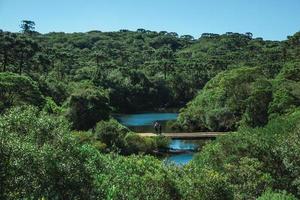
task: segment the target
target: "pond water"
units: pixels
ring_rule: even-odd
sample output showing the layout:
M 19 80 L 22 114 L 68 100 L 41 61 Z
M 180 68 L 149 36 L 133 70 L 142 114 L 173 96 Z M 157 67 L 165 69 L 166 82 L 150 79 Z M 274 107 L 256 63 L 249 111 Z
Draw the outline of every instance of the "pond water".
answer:
M 153 124 L 157 121 L 162 125 L 162 132 L 172 132 L 167 126 L 168 121 L 176 120 L 178 113 L 141 113 L 139 114 L 119 114 L 114 116 L 120 123 L 126 126 L 133 131 L 141 133 L 154 132 Z M 188 163 L 192 158 L 195 152 L 200 146 L 200 142 L 197 140 L 172 140 L 169 146 L 170 150 L 175 151 L 184 151 L 184 153 L 178 154 L 170 154 L 164 159 L 166 163 L 172 163 L 180 165 Z
M 201 141 L 197 140 L 183 140 L 176 139 L 172 140 L 169 146 L 170 150 L 175 151 L 173 152 L 180 151 L 184 151 L 184 153 L 178 154 L 172 154 L 166 157 L 164 161 L 166 162 L 164 163 L 171 164 L 182 165 L 186 164 L 193 158 L 194 154 L 198 149 L 201 145 L 200 146 Z
M 171 130 L 166 126 L 168 121 L 176 120 L 178 113 L 142 113 L 140 114 L 123 114 L 115 115 L 114 117 L 122 124 L 126 126 L 132 130 L 133 131 L 141 133 L 146 132 L 154 132 L 154 128 L 153 127 L 155 122 L 158 121 L 162 126 L 162 132 L 170 132 Z
M 169 156 L 164 160 L 166 164 L 173 164 L 180 165 L 184 165 L 191 161 L 194 155 L 194 153 L 185 153 L 183 154 L 173 155 Z
M 200 146 L 199 145 L 195 140 L 184 140 L 174 139 L 169 146 L 170 149 L 175 150 L 180 150 L 193 151 L 198 150 L 196 149 Z

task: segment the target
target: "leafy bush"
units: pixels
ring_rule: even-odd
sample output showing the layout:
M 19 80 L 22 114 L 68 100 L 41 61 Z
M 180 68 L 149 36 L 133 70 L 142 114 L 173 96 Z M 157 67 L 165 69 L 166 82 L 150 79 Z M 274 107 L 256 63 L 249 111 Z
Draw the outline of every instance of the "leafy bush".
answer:
M 255 199 L 263 192 L 268 188 L 272 186 L 272 178 L 270 174 L 264 172 L 263 165 L 258 159 L 254 158 L 242 157 L 237 164 L 232 163 L 225 165 L 225 171 L 231 184 L 230 184 L 235 192 L 235 199 Z
M 268 117 L 267 114 L 268 105 L 271 100 L 271 92 L 270 85 L 267 80 L 264 80 L 257 68 L 239 67 L 239 68 L 224 72 L 219 74 L 214 78 L 209 81 L 192 102 L 188 103 L 187 108 L 182 109 L 179 115 L 177 122 L 182 129 L 193 131 L 198 130 L 224 131 L 236 129 L 243 118 L 244 117 L 247 124 L 255 126 L 256 125 L 264 125 L 267 121 Z
M 24 106 L 18 107 L 12 109 L 7 112 L 1 117 L 0 124 L 0 128 L 2 131 L 6 131 L 12 136 L 18 137 L 23 139 L 27 141 L 31 141 L 41 146 L 48 143 L 52 144 L 56 144 L 60 142 L 64 137 L 64 133 L 69 130 L 69 123 L 65 119 L 61 117 L 51 116 L 44 112 L 40 112 L 38 108 L 30 106 Z
M 68 86 L 68 84 L 63 81 L 56 78 L 52 75 L 52 76 L 43 77 L 39 77 L 38 81 L 39 85 L 39 87 L 43 95 L 46 96 L 51 97 L 56 104 L 60 106 L 65 102 L 70 95 L 70 90 Z
M 6 73 L 0 73 L 0 112 L 3 112 L 4 110 L 9 108 L 13 106 L 28 104 L 36 106 L 43 106 L 44 102 L 45 102 L 43 97 L 37 85 L 38 84 L 28 77 L 12 73 Z
M 124 151 L 128 154 L 139 153 L 150 153 L 155 149 L 157 148 L 156 145 L 155 141 L 152 138 L 148 137 L 142 137 L 137 134 L 133 133 L 128 133 L 125 138 L 126 146 Z
M 272 86 L 268 80 L 262 79 L 263 80 L 258 80 L 254 83 L 251 86 L 251 93 L 249 97 L 246 101 L 246 109 L 242 119 L 241 124 L 248 125 L 252 127 L 265 125 L 268 121 L 268 110 L 269 104 L 272 100 Z
M 197 155 L 192 163 L 199 168 L 211 168 L 225 174 L 228 178 L 228 182 L 232 185 L 235 197 L 240 198 L 255 199 L 268 188 L 284 190 L 297 196 L 300 194 L 299 189 L 299 180 L 298 175 L 300 172 L 299 168 L 300 162 L 299 154 L 300 150 L 298 142 L 300 136 L 299 131 L 300 111 L 298 110 L 291 114 L 272 120 L 263 128 L 249 128 L 244 127 L 240 128 L 238 132 L 229 134 L 221 137 L 210 144 L 207 144 L 202 150 L 202 152 Z
M 175 183 L 179 192 L 181 199 L 191 200 L 195 199 L 204 200 L 217 200 L 222 199 L 226 200 L 233 199 L 233 194 L 229 184 L 225 175 L 216 171 L 212 169 L 206 168 L 199 168 L 195 165 L 191 165 L 182 171 L 176 173 L 180 174 L 176 179 Z
M 170 143 L 171 143 L 171 139 L 163 136 L 161 135 L 153 138 L 156 144 L 156 147 L 159 149 L 163 149 L 161 150 L 166 149 L 168 148 Z
M 297 200 L 297 198 L 291 194 L 286 193 L 288 192 L 282 191 L 278 192 L 274 192 L 270 190 L 269 190 L 264 193 L 263 194 L 263 195 L 256 199 L 259 200 Z
M 109 100 L 105 91 L 101 90 L 100 88 L 90 87 L 85 87 L 81 88 L 79 87 L 71 96 L 68 103 L 69 109 L 67 115 L 72 124 L 72 127 L 77 130 L 87 130 L 95 126 L 98 121 L 108 119 L 110 112 L 110 108 L 108 104 Z
M 1 199 L 38 199 L 42 198 L 51 199 L 81 199 L 88 194 L 93 195 L 95 190 L 93 187 L 93 169 L 89 161 L 91 158 L 84 149 L 85 147 L 77 145 L 71 136 L 67 122 L 59 118 L 50 116 L 32 107 L 23 107 L 13 109 L 0 118 L 0 146 L 1 180 Z M 96 157 L 98 151 L 88 148 Z
M 273 82 L 274 88 L 274 96 L 273 100 L 270 105 L 269 110 L 270 115 L 271 113 L 271 118 L 280 114 L 290 112 L 297 107 L 300 106 L 300 65 L 299 61 L 294 63 L 287 63 L 282 69 L 276 78 Z
M 48 113 L 53 114 L 61 114 L 62 112 L 62 108 L 57 105 L 52 99 L 51 97 L 46 97 L 45 100 L 46 100 L 43 110 Z
M 130 131 L 127 128 L 119 123 L 114 119 L 110 119 L 109 121 L 101 121 L 97 123 L 95 130 L 96 139 L 100 140 L 101 141 L 106 144 L 110 151 L 118 151 L 124 149 L 126 145 L 125 138 L 126 134 Z
M 76 139 L 77 139 L 80 144 L 88 144 L 92 146 L 101 152 L 105 152 L 107 147 L 107 145 L 99 140 L 96 140 L 95 135 L 90 131 L 73 131 L 73 134 Z
M 104 197 L 108 199 L 149 199 L 153 200 L 168 199 L 178 199 L 179 195 L 176 190 L 170 179 L 173 176 L 170 176 L 171 171 L 166 168 L 162 162 L 158 160 L 153 157 L 145 156 L 131 156 L 127 157 L 117 157 L 111 160 L 105 164 L 106 167 L 97 180 L 97 183 L 96 187 L 104 191 Z

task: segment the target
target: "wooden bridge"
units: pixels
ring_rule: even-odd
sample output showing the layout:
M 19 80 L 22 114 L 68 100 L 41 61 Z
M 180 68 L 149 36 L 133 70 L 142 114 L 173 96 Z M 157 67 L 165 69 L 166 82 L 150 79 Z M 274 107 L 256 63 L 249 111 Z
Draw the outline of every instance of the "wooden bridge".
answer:
M 190 133 L 162 133 L 162 135 L 168 137 L 172 139 L 183 139 L 187 140 L 198 139 L 213 139 L 217 137 L 218 136 L 220 136 L 228 134 L 230 132 L 194 132 Z M 138 133 L 140 136 L 145 137 L 154 137 L 158 136 L 158 134 L 150 133 Z

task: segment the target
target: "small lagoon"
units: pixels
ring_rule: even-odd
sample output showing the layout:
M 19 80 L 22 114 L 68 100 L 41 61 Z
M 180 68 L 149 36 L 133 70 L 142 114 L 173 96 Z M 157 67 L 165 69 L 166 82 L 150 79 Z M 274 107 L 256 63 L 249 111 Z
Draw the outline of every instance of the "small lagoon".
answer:
M 126 126 L 133 131 L 141 133 L 154 132 L 153 124 L 157 121 L 162 125 L 162 132 L 172 132 L 167 126 L 168 121 L 176 120 L 178 113 L 140 113 L 138 114 L 118 114 L 114 116 L 120 123 Z M 180 140 L 176 139 L 171 142 L 169 146 L 170 150 L 176 152 L 176 151 L 181 151 L 185 153 L 177 153 L 171 154 L 165 158 L 165 163 L 173 163 L 178 165 L 182 165 L 187 163 L 193 158 L 194 152 L 198 150 L 200 146 L 200 142 L 197 140 Z
M 123 114 L 115 115 L 114 117 L 122 124 L 126 126 L 135 132 L 142 133 L 150 132 L 154 132 L 154 128 L 153 127 L 155 122 L 158 121 L 162 126 L 162 132 L 168 132 L 172 131 L 167 127 L 167 122 L 169 121 L 176 120 L 178 113 L 141 113 L 139 114 Z

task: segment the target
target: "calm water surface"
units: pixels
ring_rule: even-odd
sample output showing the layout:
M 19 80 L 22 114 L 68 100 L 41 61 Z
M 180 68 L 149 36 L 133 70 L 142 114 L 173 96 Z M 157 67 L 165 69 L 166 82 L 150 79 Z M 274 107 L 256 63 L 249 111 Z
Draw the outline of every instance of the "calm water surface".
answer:
M 168 157 L 164 160 L 166 164 L 173 164 L 180 165 L 184 165 L 191 161 L 193 157 L 194 153 L 183 153 L 185 154 L 173 155 Z
M 169 148 L 172 150 L 184 150 L 188 152 L 182 154 L 172 155 L 171 155 L 165 158 L 165 163 L 170 164 L 174 163 L 172 164 L 182 165 L 186 164 L 193 158 L 195 150 L 196 152 L 200 146 L 201 146 L 199 140 L 183 140 L 175 139 L 170 143 Z
M 133 131 L 142 133 L 145 132 L 154 132 L 154 128 L 153 127 L 155 122 L 158 121 L 162 126 L 162 131 L 165 132 L 169 132 L 171 131 L 166 125 L 168 121 L 176 120 L 178 113 L 142 113 L 140 114 L 127 114 L 115 115 L 114 117 L 122 124 L 128 127 Z
M 142 113 L 140 114 L 118 114 L 114 116 L 120 123 L 128 127 L 133 131 L 142 133 L 145 132 L 154 132 L 153 124 L 157 121 L 162 125 L 163 132 L 170 132 L 171 130 L 166 126 L 168 121 L 176 120 L 178 113 Z M 188 163 L 192 158 L 194 154 L 193 151 L 197 150 L 200 146 L 198 141 L 194 140 L 172 140 L 169 146 L 170 149 L 175 150 L 186 150 L 187 152 L 182 154 L 170 155 L 164 159 L 166 163 L 172 163 L 176 164 L 181 165 Z

